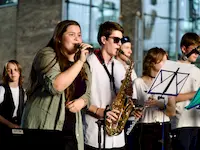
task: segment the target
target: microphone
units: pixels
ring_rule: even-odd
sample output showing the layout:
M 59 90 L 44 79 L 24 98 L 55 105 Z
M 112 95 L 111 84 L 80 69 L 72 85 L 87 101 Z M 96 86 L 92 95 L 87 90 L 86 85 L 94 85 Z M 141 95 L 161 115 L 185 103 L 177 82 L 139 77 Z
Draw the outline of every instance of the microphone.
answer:
M 78 49 L 79 52 L 81 48 L 82 48 L 80 44 L 75 44 L 75 48 Z M 94 48 L 88 47 L 90 48 L 85 49 L 89 51 L 89 53 L 92 53 L 94 50 Z

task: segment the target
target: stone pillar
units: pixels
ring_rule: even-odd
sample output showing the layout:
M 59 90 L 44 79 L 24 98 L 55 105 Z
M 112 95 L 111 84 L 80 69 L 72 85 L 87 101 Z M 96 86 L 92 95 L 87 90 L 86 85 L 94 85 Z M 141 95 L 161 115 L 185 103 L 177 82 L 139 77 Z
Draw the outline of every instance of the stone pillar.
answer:
M 121 16 L 120 18 L 123 25 L 124 31 L 125 29 L 124 35 L 128 36 L 130 37 L 132 42 L 133 56 L 135 63 L 135 68 L 137 75 L 139 75 L 140 77 L 142 70 L 143 52 L 143 44 L 142 39 L 143 41 L 143 36 L 142 29 L 143 31 L 142 22 L 143 22 L 140 16 L 141 16 L 142 12 L 142 1 L 144 0 L 121 0 Z
M 1 76 L 3 71 L 3 67 L 6 62 L 11 59 L 16 59 L 16 17 L 17 7 L 15 6 L 9 6 L 7 7 L 1 7 L 0 10 L 0 78 Z
M 123 26 L 124 30 L 125 28 L 125 32 L 124 34 L 128 36 L 132 39 L 133 42 L 134 40 L 135 28 L 135 24 L 136 16 L 138 12 L 141 12 L 142 6 L 141 8 L 142 3 L 141 5 L 141 0 L 121 0 L 121 16 L 120 18 L 122 22 Z
M 22 65 L 23 69 L 23 73 L 25 76 L 25 85 L 27 85 L 31 66 L 34 57 L 38 50 L 46 46 L 51 37 L 52 37 L 54 29 L 57 23 L 61 20 L 62 6 L 62 0 L 19 0 L 18 8 L 17 21 L 17 37 L 16 48 L 17 46 L 16 53 L 16 58 Z

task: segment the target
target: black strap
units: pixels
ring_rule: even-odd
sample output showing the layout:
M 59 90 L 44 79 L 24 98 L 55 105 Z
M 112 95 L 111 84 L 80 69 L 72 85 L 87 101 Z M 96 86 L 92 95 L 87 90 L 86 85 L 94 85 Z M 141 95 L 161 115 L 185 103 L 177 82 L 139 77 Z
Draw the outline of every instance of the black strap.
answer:
M 105 64 L 105 62 L 102 55 L 101 51 L 97 51 L 96 53 L 95 51 L 95 54 L 100 62 L 103 66 L 110 80 L 110 82 L 113 88 L 114 93 L 117 94 L 116 89 L 114 75 L 114 62 L 112 62 L 111 75 L 107 68 Z

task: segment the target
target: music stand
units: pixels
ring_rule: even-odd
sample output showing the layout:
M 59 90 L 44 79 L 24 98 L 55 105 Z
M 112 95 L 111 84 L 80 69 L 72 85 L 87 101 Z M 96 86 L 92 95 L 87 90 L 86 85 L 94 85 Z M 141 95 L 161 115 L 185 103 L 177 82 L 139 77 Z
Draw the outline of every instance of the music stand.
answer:
M 199 109 L 200 107 L 200 88 L 199 88 L 196 93 L 192 100 L 190 101 L 189 106 L 188 104 L 185 108 L 189 110 L 190 109 L 196 107 Z
M 172 96 L 177 96 L 180 92 L 183 86 L 188 78 L 190 73 L 190 69 L 192 68 L 190 64 L 188 64 L 167 60 L 156 76 L 155 79 L 151 85 L 149 90 L 146 92 L 149 94 L 155 94 Z
M 162 95 L 163 95 L 172 96 L 177 96 L 180 92 L 185 83 L 189 76 L 190 72 L 190 69 L 193 67 L 189 64 L 188 64 L 167 60 L 156 76 L 156 77 L 147 93 L 150 94 L 158 94 L 162 96 L 158 96 L 158 100 L 163 98 Z M 164 123 L 162 125 L 162 150 L 164 149 Z M 163 120 L 164 121 L 164 117 Z

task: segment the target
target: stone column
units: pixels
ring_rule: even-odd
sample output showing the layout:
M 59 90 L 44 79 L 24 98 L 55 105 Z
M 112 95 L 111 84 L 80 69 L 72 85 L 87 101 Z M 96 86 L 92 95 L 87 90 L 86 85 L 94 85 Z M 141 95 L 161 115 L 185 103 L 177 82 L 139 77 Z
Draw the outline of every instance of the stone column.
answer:
M 11 59 L 16 59 L 16 17 L 17 7 L 15 6 L 9 6 L 7 7 L 1 7 L 0 10 L 0 78 L 1 76 L 3 71 L 3 67 L 6 62 Z
M 142 22 L 143 22 L 141 18 L 142 10 L 142 1 L 144 0 L 121 0 L 121 16 L 120 18 L 123 25 L 123 27 L 125 31 L 124 35 L 128 36 L 130 37 L 132 42 L 133 56 L 135 62 L 135 68 L 137 75 L 141 75 L 142 70 L 143 52 L 143 42 L 140 40 L 143 40 L 143 35 L 142 30 L 143 30 L 142 26 Z
M 62 6 L 62 0 L 19 0 L 18 8 L 17 21 L 17 30 L 16 57 L 22 65 L 23 69 L 23 73 L 25 76 L 25 84 L 26 86 L 28 82 L 28 78 L 30 71 L 31 65 L 34 57 L 38 50 L 46 46 L 51 37 L 52 37 L 54 29 L 57 23 L 61 20 Z

